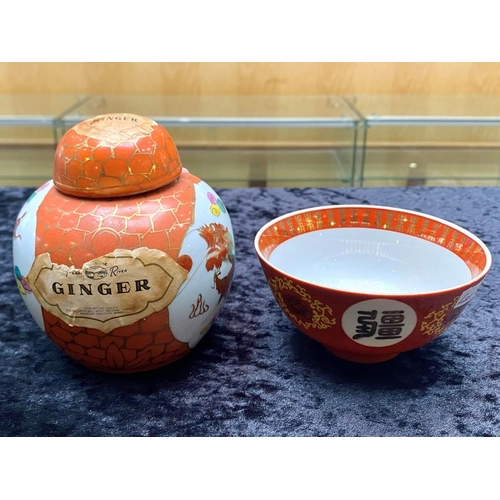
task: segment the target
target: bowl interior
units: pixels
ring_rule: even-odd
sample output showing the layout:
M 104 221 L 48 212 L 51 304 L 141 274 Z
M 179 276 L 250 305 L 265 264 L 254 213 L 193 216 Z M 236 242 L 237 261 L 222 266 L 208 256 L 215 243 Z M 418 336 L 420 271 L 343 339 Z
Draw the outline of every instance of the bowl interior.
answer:
M 486 273 L 491 258 L 488 249 L 478 238 L 460 227 L 428 215 L 386 207 L 345 206 L 322 207 L 287 214 L 265 225 L 256 236 L 256 249 L 259 255 L 272 266 L 281 272 L 304 281 L 326 287 L 356 292 L 386 294 L 410 294 L 427 293 L 452 288 L 466 284 Z

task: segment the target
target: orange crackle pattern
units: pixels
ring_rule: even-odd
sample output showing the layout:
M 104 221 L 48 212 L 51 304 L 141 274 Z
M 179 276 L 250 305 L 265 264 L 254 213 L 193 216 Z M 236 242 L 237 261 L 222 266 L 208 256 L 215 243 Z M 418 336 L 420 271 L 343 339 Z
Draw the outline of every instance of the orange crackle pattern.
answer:
M 52 262 L 81 268 L 85 262 L 112 252 L 117 248 L 132 250 L 139 247 L 156 248 L 168 254 L 181 265 L 189 268 L 192 264 L 189 256 L 179 255 L 183 239 L 194 219 L 194 187 L 192 177 L 187 173 L 162 193 L 156 191 L 152 200 L 146 195 L 98 201 L 66 196 L 54 188 L 49 191 L 38 209 L 36 235 L 36 256 L 50 251 Z M 155 368 L 176 360 L 189 351 L 188 345 L 175 339 L 172 334 L 169 325 L 168 309 L 166 308 L 132 325 L 119 328 L 107 334 L 95 329 L 71 326 L 44 310 L 43 314 L 46 334 L 72 358 L 95 369 L 125 373 Z
M 120 136 L 108 134 L 109 137 L 97 137 L 83 133 L 88 130 L 92 131 L 91 127 L 76 126 L 68 131 L 60 140 L 55 155 L 53 183 L 62 191 L 69 194 L 95 198 L 130 195 L 148 191 L 168 184 L 181 174 L 182 167 L 178 152 L 173 140 L 168 132 L 154 121 L 143 118 L 138 118 L 147 125 L 147 133 L 138 133 L 133 124 L 133 115 L 113 115 L 108 118 L 120 119 L 120 124 L 124 124 L 126 119 L 130 121 L 132 129 L 127 135 L 127 128 L 120 130 Z M 89 120 L 83 124 L 93 122 Z M 96 131 L 102 135 L 102 131 Z
M 55 316 L 45 311 L 43 312 L 46 332 L 50 339 L 73 359 L 95 370 L 130 373 L 158 368 L 181 358 L 189 352 L 187 344 L 176 340 L 172 335 L 168 327 L 168 309 L 164 309 L 134 324 L 116 329 L 107 334 L 95 329 L 79 327 L 71 327 Z

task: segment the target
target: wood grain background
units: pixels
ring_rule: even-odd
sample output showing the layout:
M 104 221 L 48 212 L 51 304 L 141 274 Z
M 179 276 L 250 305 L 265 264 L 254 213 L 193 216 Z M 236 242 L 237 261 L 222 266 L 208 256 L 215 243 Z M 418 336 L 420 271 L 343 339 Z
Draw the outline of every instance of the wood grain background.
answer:
M 294 63 L 154 63 L 134 62 L 116 63 L 0 62 L 0 93 L 13 94 L 76 94 L 141 95 L 325 95 L 372 94 L 485 95 L 500 96 L 500 63 L 481 63 L 477 62 L 449 63 L 362 62 L 344 63 L 327 62 L 321 63 L 300 62 Z M 389 146 L 405 144 L 466 146 L 471 145 L 497 146 L 500 142 L 500 127 L 468 127 L 464 129 L 440 127 L 413 127 L 409 129 L 400 127 L 370 131 L 368 144 Z M 51 130 L 17 130 L 11 128 L 6 131 L 0 130 L 0 144 L 15 142 L 50 143 L 53 139 Z M 295 143 L 312 145 L 324 139 L 320 136 L 324 131 L 308 131 L 299 139 L 288 131 L 273 131 L 278 137 L 271 136 L 271 130 L 266 130 L 266 140 L 255 140 L 266 144 L 284 142 L 283 134 Z M 207 131 L 198 131 L 203 137 L 194 139 L 186 135 L 192 131 L 177 131 L 180 143 L 193 144 L 215 143 Z M 243 138 L 248 141 L 249 131 L 236 130 L 231 144 Z M 346 142 L 342 136 L 333 141 Z
M 63 93 L 128 95 L 153 94 L 184 95 L 263 95 L 382 94 L 481 94 L 500 95 L 500 63 L 478 62 L 450 63 L 361 62 L 351 63 L 326 62 L 322 63 L 238 63 L 149 63 L 137 62 L 115 63 L 60 63 L 38 62 L 29 63 L 3 62 L 0 66 L 0 93 Z

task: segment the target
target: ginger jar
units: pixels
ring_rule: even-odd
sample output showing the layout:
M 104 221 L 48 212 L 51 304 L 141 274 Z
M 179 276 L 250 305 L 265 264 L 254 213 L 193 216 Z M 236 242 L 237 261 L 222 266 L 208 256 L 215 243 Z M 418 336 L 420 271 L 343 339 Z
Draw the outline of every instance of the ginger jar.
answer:
M 169 133 L 153 120 L 133 114 L 120 113 L 99 116 L 83 121 L 66 132 L 59 142 L 55 154 L 53 179 L 34 192 L 23 206 L 16 221 L 13 238 L 13 253 L 15 277 L 24 302 L 37 323 L 50 339 L 75 361 L 95 370 L 123 373 L 130 373 L 155 369 L 175 361 L 186 355 L 203 338 L 224 305 L 234 273 L 234 238 L 229 215 L 222 201 L 213 189 L 183 168 L 176 146 Z

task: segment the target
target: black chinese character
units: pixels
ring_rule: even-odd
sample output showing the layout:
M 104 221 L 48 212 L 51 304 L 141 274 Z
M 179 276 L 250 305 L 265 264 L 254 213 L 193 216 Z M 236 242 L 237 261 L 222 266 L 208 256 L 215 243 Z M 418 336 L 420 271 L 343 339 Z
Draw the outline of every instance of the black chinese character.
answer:
M 381 340 L 396 339 L 401 338 L 402 327 L 404 326 L 404 311 L 399 310 L 397 311 L 383 311 L 382 313 L 381 322 L 382 326 L 380 326 L 378 330 L 376 339 Z
M 361 338 L 370 337 L 374 335 L 377 329 L 378 325 L 376 320 L 377 314 L 376 309 L 371 311 L 358 311 L 358 320 L 357 320 L 359 324 L 356 328 L 356 333 L 353 337 L 354 340 Z

